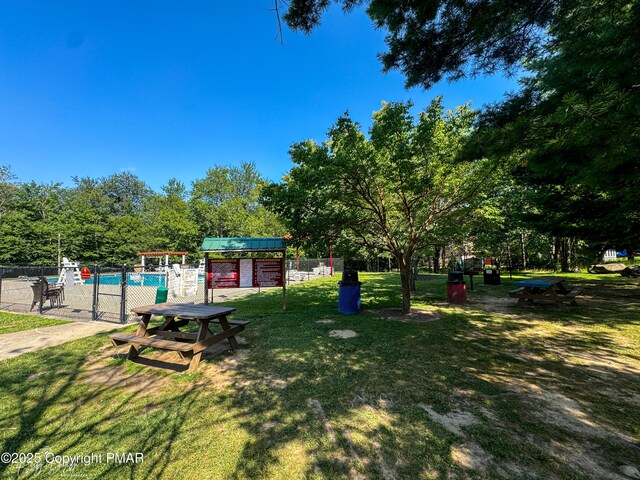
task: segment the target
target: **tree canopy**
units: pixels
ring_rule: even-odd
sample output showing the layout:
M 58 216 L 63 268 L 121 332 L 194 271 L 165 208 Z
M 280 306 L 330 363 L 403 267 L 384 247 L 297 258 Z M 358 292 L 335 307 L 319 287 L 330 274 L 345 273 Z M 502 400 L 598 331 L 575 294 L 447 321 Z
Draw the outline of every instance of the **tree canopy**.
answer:
M 410 113 L 411 103 L 384 103 L 382 109 L 375 113 L 368 138 L 346 113 L 329 131 L 329 139 L 321 145 L 309 140 L 294 144 L 289 151 L 295 166 L 285 177 L 284 182 L 265 187 L 263 201 L 267 207 L 279 214 L 295 239 L 327 237 L 344 239 L 373 251 L 386 251 L 393 255 L 400 270 L 403 287 L 403 311 L 409 312 L 412 259 L 415 253 L 433 244 L 437 234 L 459 221 L 462 212 L 470 212 L 481 189 L 487 186 L 494 165 L 484 159 L 471 162 L 459 162 L 456 157 L 465 139 L 469 135 L 475 114 L 467 105 L 445 113 L 440 99 L 436 99 L 415 120 Z
M 523 90 L 486 110 L 481 116 L 477 133 L 467 147 L 473 157 L 481 154 L 500 157 L 517 156 L 521 159 L 519 168 L 514 173 L 528 189 L 531 200 L 540 209 L 529 217 L 529 223 L 552 235 L 567 237 L 571 236 L 628 249 L 632 253 L 640 244 L 640 143 L 640 39 L 637 33 L 640 26 L 640 5 L 636 2 L 604 2 L 590 1 L 573 10 L 571 15 L 558 20 L 551 31 L 554 41 L 548 44 L 543 55 L 528 65 L 529 75 L 522 80 Z
M 523 0 L 399 0 L 291 0 L 284 18 L 289 27 L 309 33 L 320 24 L 323 13 L 334 3 L 342 4 L 344 10 L 349 11 L 363 4 L 367 5 L 367 13 L 376 27 L 386 29 L 387 52 L 379 54 L 384 70 L 399 69 L 405 75 L 407 87 L 420 86 L 429 88 L 443 78 L 454 80 L 481 73 L 491 73 L 501 70 L 510 72 L 517 68 L 522 59 L 536 57 L 548 38 L 547 28 L 564 15 L 575 5 L 581 3 L 576 1 L 546 0 L 537 1 Z
M 172 178 L 156 193 L 142 180 L 132 173 L 118 173 L 104 178 L 74 177 L 72 187 L 64 187 L 59 184 L 19 183 L 6 165 L 0 168 L 0 264 L 56 264 L 60 239 L 61 255 L 86 263 L 115 264 L 134 263 L 138 260 L 137 253 L 141 251 L 172 250 L 192 252 L 192 258 L 198 256 L 198 249 L 204 236 L 275 236 L 285 234 L 280 222 L 258 202 L 259 193 L 265 181 L 252 164 L 247 163 L 237 167 L 217 166 L 209 170 L 204 178 L 194 181 L 191 189 Z

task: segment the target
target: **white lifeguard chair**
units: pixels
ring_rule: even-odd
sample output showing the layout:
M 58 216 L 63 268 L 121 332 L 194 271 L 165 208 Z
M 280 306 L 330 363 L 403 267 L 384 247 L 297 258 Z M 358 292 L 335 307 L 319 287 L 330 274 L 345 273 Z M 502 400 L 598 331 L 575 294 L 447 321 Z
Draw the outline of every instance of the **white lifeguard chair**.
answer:
M 57 282 L 59 284 L 67 284 L 67 275 L 72 275 L 73 279 L 73 284 L 75 285 L 84 283 L 81 277 L 81 273 L 80 268 L 78 262 L 71 262 L 67 257 L 63 257 L 62 262 L 60 275 Z
M 182 258 L 181 264 L 174 264 L 177 265 L 185 265 L 186 256 L 189 252 L 177 251 L 151 251 L 149 252 L 140 252 L 137 254 L 141 256 L 140 268 L 142 273 L 145 273 L 145 261 L 147 257 L 159 258 L 157 272 L 166 273 L 170 271 L 173 267 L 170 261 L 170 256 L 181 256 Z M 162 261 L 164 256 L 164 262 Z

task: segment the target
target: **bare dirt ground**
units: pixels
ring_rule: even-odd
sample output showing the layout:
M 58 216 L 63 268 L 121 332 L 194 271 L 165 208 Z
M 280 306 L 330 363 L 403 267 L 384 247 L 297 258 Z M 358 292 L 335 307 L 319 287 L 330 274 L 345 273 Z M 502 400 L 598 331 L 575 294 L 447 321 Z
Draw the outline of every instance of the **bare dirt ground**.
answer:
M 495 354 L 496 339 L 501 346 L 500 354 L 513 357 L 531 367 L 521 375 L 505 369 L 499 372 L 477 372 L 476 377 L 501 386 L 506 390 L 500 397 L 512 399 L 527 406 L 529 415 L 539 422 L 540 430 L 565 435 L 570 441 L 544 441 L 535 434 L 518 440 L 536 448 L 558 463 L 568 466 L 582 478 L 605 479 L 640 479 L 640 443 L 637 427 L 632 420 L 611 422 L 619 405 L 640 406 L 640 396 L 636 387 L 640 376 L 640 353 L 633 339 L 617 331 L 616 322 L 623 328 L 640 320 L 629 313 L 640 311 L 640 289 L 636 280 L 606 284 L 585 281 L 580 283 L 584 290 L 577 299 L 578 305 L 565 312 L 552 303 L 536 303 L 520 307 L 515 305 L 515 299 L 507 297 L 505 289 L 472 297 L 466 305 L 455 307 L 469 312 L 471 320 L 480 311 L 492 312 L 496 318 L 511 322 L 512 329 L 493 330 L 485 324 L 478 323 L 475 330 L 466 332 L 467 339 L 487 340 L 486 346 L 477 341 L 478 347 Z M 491 465 L 499 465 L 506 476 L 517 475 L 518 466 L 495 461 L 478 446 L 461 439 L 460 447 L 452 449 L 452 458 L 461 465 L 484 471 Z M 433 420 L 462 438 L 466 437 L 463 426 L 472 418 L 463 410 L 473 402 L 464 392 L 458 392 L 460 410 L 448 415 L 440 415 L 424 407 Z M 627 452 L 613 460 L 604 456 L 602 445 L 618 445 Z M 492 428 L 500 427 L 500 420 L 494 417 L 490 421 Z M 606 409 L 607 404 L 614 410 L 605 415 L 596 410 Z M 525 475 L 536 478 L 535 471 L 527 471 Z
M 177 353 L 146 348 L 142 349 L 139 357 L 134 360 L 125 360 L 130 346 L 113 347 L 106 344 L 102 349 L 87 359 L 82 369 L 81 381 L 95 385 L 107 387 L 121 387 L 128 391 L 150 395 L 157 393 L 172 384 L 171 372 L 183 372 L 187 370 L 189 365 L 189 359 L 181 359 Z M 229 344 L 225 341 L 208 348 L 203 353 L 197 376 L 192 385 L 205 385 L 209 387 L 213 386 L 217 389 L 223 389 L 230 386 L 235 382 L 233 372 L 249 357 L 249 350 L 245 348 L 233 352 Z M 144 370 L 129 371 L 126 362 L 144 366 Z M 242 337 L 236 337 L 240 345 L 246 345 L 246 340 Z
M 370 309 L 365 311 L 366 313 L 389 320 L 407 323 L 426 323 L 435 321 L 441 318 L 440 312 L 436 309 L 411 308 L 410 314 L 403 314 L 401 308 L 385 308 L 383 309 Z

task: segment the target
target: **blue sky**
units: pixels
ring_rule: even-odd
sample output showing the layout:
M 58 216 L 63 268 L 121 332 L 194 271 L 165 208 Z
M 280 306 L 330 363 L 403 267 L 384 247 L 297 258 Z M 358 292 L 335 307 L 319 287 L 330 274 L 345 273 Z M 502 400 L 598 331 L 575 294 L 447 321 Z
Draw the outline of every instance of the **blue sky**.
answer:
M 201 1 L 92 1 L 1 0 L 0 5 L 0 165 L 10 165 L 20 181 L 55 182 L 71 185 L 71 176 L 99 177 L 130 170 L 156 190 L 173 176 L 187 184 L 203 176 L 210 166 L 253 161 L 266 178 L 277 181 L 291 166 L 287 151 L 292 142 L 310 138 L 323 141 L 327 130 L 345 110 L 366 127 L 381 101 L 411 100 L 422 110 L 434 96 L 443 95 L 447 108 L 472 100 L 475 107 L 500 99 L 505 92 L 517 89 L 515 80 L 500 77 L 472 79 L 451 84 L 443 82 L 428 91 L 404 88 L 404 79 L 398 71 L 383 75 L 376 53 L 385 50 L 384 31 L 375 30 L 363 10 L 346 15 L 333 7 L 324 18 L 322 26 L 309 35 L 284 30 L 284 47 L 276 40 L 277 24 L 271 0 L 254 0 L 239 2 Z

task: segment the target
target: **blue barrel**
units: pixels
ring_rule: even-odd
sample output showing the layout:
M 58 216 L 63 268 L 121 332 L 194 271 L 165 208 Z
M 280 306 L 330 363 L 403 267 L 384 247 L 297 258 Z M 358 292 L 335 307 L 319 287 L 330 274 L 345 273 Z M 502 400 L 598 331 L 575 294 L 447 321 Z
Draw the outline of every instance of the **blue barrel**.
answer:
M 360 293 L 361 295 L 361 287 L 360 283 L 347 283 L 339 282 L 339 290 L 338 309 L 340 313 L 349 315 L 352 314 L 359 314 L 361 303 Z

